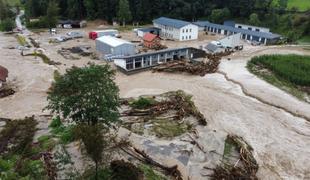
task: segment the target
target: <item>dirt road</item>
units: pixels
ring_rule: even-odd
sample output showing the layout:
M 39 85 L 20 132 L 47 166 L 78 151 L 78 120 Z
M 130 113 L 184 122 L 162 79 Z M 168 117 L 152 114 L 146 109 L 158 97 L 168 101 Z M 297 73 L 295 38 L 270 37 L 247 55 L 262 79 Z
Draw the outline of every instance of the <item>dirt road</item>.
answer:
M 240 85 L 250 93 L 266 101 L 273 103 L 291 111 L 295 111 L 304 116 L 310 116 L 310 110 L 309 105 L 299 101 L 293 97 L 250 74 L 245 68 L 246 61 L 253 55 L 276 52 L 287 53 L 287 48 L 277 51 L 264 47 L 247 49 L 239 54 L 233 55 L 231 61 L 223 60 L 220 69 L 228 78 L 239 82 L 239 84 L 226 80 L 223 74 L 218 73 L 202 77 L 145 72 L 129 76 L 117 72 L 116 81 L 120 88 L 121 96 L 126 97 L 162 93 L 168 91 L 181 89 L 188 93 L 193 95 L 193 99 L 200 111 L 204 114 L 208 121 L 208 128 L 215 130 L 219 134 L 233 133 L 243 137 L 254 149 L 254 154 L 260 166 L 258 176 L 262 179 L 310 179 L 310 162 L 307 158 L 310 153 L 310 123 L 303 118 L 298 117 L 281 109 L 262 102 L 255 98 L 246 95 Z M 0 100 L 0 117 L 21 118 L 25 116 L 42 114 L 42 109 L 46 104 L 46 92 L 50 86 L 55 68 L 31 57 L 21 57 L 17 49 L 7 49 L 3 47 L 10 45 L 17 46 L 16 38 L 0 34 L 0 64 L 9 69 L 9 81 L 14 83 L 19 88 L 15 95 Z M 62 72 L 73 64 L 81 66 L 89 60 L 71 61 L 65 60 L 54 52 L 56 47 L 45 49 L 52 60 L 66 62 L 66 66 L 62 65 L 58 67 Z M 189 172 L 194 179 L 199 178 L 199 171 L 207 162 L 192 156 L 189 161 L 189 169 L 197 168 Z M 289 48 L 295 53 L 307 53 L 297 49 Z M 42 47 L 48 47 L 47 43 Z

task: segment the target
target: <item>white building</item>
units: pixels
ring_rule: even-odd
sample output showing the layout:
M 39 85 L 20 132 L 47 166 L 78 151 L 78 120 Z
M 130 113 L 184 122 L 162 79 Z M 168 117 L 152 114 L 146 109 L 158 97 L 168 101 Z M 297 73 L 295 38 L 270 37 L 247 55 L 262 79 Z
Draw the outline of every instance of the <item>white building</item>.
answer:
M 163 17 L 153 20 L 153 23 L 154 27 L 161 29 L 160 36 L 165 39 L 171 39 L 181 41 L 185 41 L 194 40 L 198 39 L 198 26 L 186 21 L 179 20 Z
M 126 41 L 122 39 L 117 38 L 110 36 L 103 36 L 101 37 L 96 39 L 96 50 L 100 52 L 103 55 L 122 56 L 126 56 L 135 54 L 135 46 L 133 43 Z

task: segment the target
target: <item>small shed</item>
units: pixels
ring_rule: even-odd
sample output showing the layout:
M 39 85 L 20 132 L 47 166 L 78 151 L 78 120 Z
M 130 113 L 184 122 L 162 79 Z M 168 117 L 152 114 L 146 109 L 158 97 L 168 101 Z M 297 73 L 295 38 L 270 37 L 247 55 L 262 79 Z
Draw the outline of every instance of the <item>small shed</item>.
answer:
M 101 37 L 96 39 L 96 48 L 98 52 L 105 55 L 122 56 L 126 56 L 135 54 L 135 45 L 132 43 L 125 40 L 110 36 L 103 36 Z
M 8 71 L 5 67 L 1 66 L 0 67 L 0 89 L 5 81 L 6 83 L 6 80 L 8 76 Z
M 155 35 L 155 34 L 148 33 L 144 35 L 143 38 L 143 43 L 144 47 L 146 47 L 152 49 L 160 46 L 160 40 L 159 36 Z

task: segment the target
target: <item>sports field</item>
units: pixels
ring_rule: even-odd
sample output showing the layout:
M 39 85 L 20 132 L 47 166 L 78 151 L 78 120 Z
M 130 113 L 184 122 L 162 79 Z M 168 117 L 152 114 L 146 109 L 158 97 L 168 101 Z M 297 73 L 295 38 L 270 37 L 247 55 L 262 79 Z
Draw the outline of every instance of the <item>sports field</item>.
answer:
M 288 0 L 288 8 L 291 9 L 293 7 L 297 7 L 298 9 L 303 11 L 308 10 L 310 9 L 310 0 Z

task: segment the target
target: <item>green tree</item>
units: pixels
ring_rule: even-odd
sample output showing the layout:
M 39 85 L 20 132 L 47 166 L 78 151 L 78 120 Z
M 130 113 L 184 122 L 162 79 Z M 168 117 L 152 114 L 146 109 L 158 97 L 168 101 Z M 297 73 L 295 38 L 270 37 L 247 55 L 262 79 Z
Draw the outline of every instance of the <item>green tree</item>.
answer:
M 47 109 L 49 109 L 65 118 L 69 118 L 78 123 L 86 123 L 90 125 L 101 123 L 108 126 L 112 123 L 117 122 L 119 115 L 118 111 L 119 103 L 119 90 L 113 80 L 114 80 L 115 71 L 111 69 L 109 65 L 103 65 L 103 66 L 91 64 L 82 68 L 74 67 L 68 70 L 65 75 L 58 77 L 52 85 L 51 89 L 48 93 L 48 103 Z
M 229 10 L 228 8 L 224 8 L 222 9 L 216 9 L 212 10 L 212 12 L 210 18 L 213 22 L 217 23 L 221 23 L 226 20 L 230 18 L 231 15 Z
M 94 162 L 95 164 L 95 179 L 97 180 L 98 178 L 98 171 L 100 163 L 102 162 L 104 158 L 109 158 L 108 150 L 109 145 L 114 144 L 110 141 L 113 140 L 109 137 L 109 134 L 106 128 L 102 127 L 99 123 L 95 125 L 80 125 L 77 129 L 76 136 L 80 139 L 81 139 L 85 146 L 85 149 L 87 153 Z
M 259 26 L 260 25 L 260 21 L 257 14 L 256 13 L 252 13 L 249 18 L 249 22 L 252 26 L 253 25 Z
M 127 22 L 132 20 L 132 16 L 129 6 L 128 0 L 119 0 L 119 6 L 117 16 L 119 21 L 123 23 L 123 26 L 125 26 Z
M 1 31 L 12 31 L 15 27 L 15 23 L 13 19 L 9 18 L 8 18 L 4 20 L 3 20 L 0 25 L 1 29 Z
M 51 28 L 49 29 L 56 27 L 58 19 L 58 10 L 59 10 L 57 2 L 55 0 L 51 0 L 48 5 L 46 16 L 46 20 L 48 28 Z

